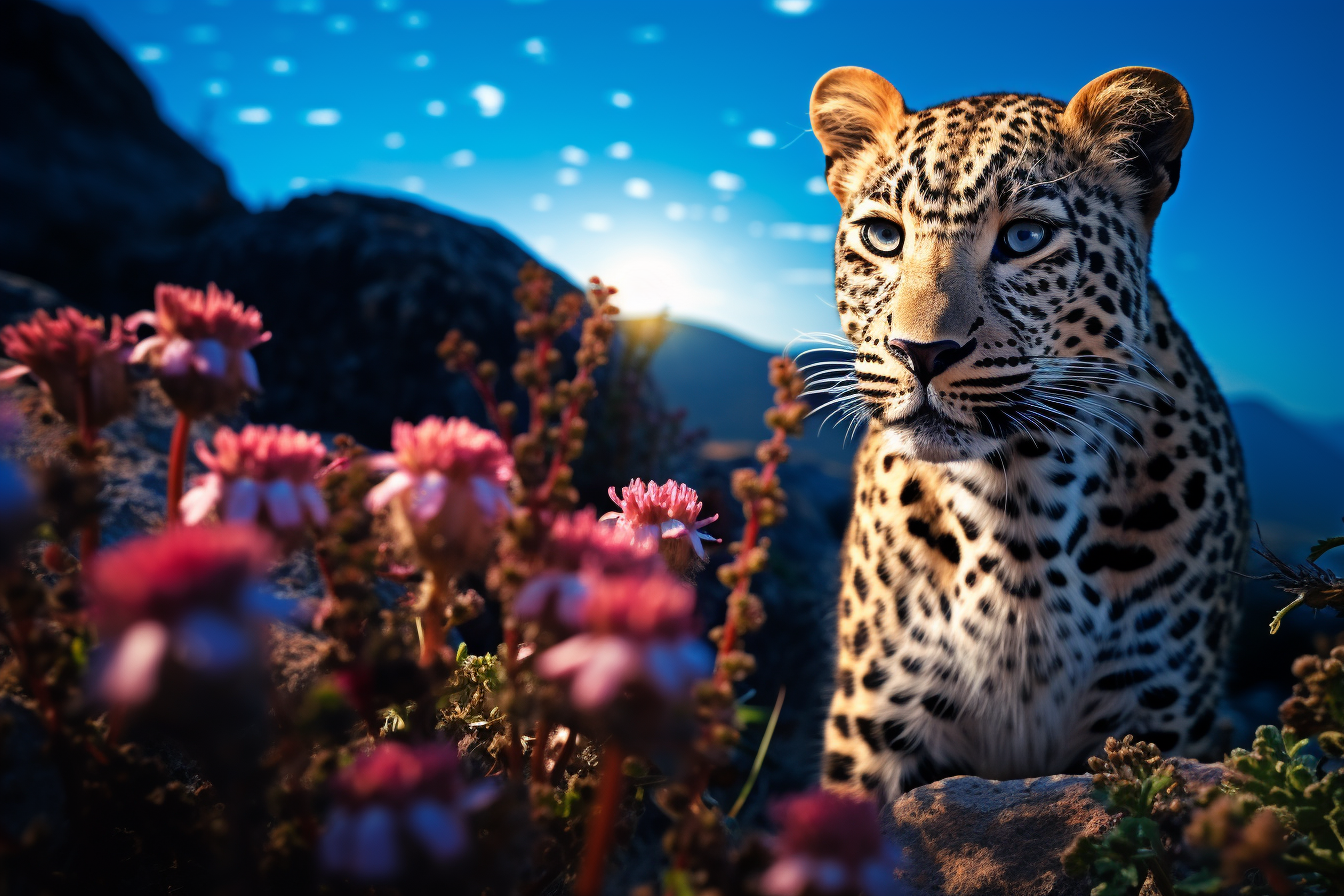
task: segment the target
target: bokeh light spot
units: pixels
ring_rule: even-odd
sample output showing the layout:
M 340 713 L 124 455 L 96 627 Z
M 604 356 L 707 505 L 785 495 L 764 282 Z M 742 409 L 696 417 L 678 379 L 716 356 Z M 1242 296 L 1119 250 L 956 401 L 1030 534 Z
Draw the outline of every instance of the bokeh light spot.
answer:
M 478 104 L 480 115 L 487 118 L 499 116 L 505 103 L 505 95 L 498 87 L 483 83 L 476 86 L 471 92 L 471 96 Z
M 763 128 L 758 128 L 751 131 L 748 136 L 748 143 L 753 146 L 763 148 L 773 147 L 776 143 L 776 135 L 772 132 Z
M 607 147 L 606 153 L 611 158 L 619 160 L 626 160 L 632 157 L 632 147 L 628 142 L 622 141 L 618 141 Z
M 562 161 L 571 166 L 584 166 L 589 160 L 589 156 L 587 152 L 577 146 L 567 145 L 561 149 L 560 154 Z
M 608 232 L 612 226 L 612 220 L 611 216 L 601 213 L 588 213 L 583 216 L 581 220 L 582 227 L 586 230 L 593 232 Z
M 340 113 L 337 109 L 331 108 L 319 108 L 310 110 L 306 113 L 304 119 L 307 124 L 313 126 L 332 126 L 338 124 L 341 119 Z
M 238 110 L 236 116 L 238 121 L 245 124 L 264 124 L 269 122 L 272 116 L 270 110 L 265 107 L 246 107 Z
M 715 170 L 709 177 L 708 182 L 711 187 L 717 190 L 730 193 L 742 190 L 746 186 L 742 176 L 721 170 Z
M 156 44 L 144 44 L 133 47 L 133 54 L 138 62 L 149 64 L 154 64 L 168 61 L 168 51 L 166 47 Z
M 627 196 L 636 199 L 649 199 L 653 194 L 653 188 L 650 182 L 644 178 L 634 177 L 625 181 L 624 186 L 624 191 Z

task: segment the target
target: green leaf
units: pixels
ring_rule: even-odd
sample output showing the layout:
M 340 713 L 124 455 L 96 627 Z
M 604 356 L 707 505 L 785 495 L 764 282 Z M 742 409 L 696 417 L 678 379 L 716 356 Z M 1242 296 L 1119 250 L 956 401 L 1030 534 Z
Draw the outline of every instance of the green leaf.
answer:
M 738 722 L 742 727 L 763 722 L 770 718 L 767 710 L 763 707 L 748 705 L 739 705 L 736 709 L 736 717 Z
M 1175 892 L 1179 894 L 1215 894 L 1221 891 L 1223 887 L 1220 876 L 1211 870 L 1207 869 L 1201 869 L 1176 883 L 1174 887 Z
M 1319 540 L 1310 550 L 1308 554 L 1308 561 L 1313 563 L 1327 552 L 1337 547 L 1344 546 L 1344 535 Z

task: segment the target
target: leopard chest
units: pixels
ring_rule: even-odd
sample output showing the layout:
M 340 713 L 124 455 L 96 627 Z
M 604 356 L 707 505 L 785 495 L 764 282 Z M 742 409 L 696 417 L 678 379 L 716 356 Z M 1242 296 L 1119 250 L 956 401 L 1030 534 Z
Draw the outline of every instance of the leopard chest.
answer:
M 926 465 L 885 451 L 880 431 L 870 436 L 856 461 L 855 510 L 847 538 L 840 603 L 840 686 L 874 707 L 856 718 L 911 718 L 909 735 L 927 746 L 945 740 L 934 753 L 962 756 L 992 744 L 993 755 L 974 755 L 974 768 L 1012 772 L 1024 764 L 1075 749 L 1061 722 L 1090 683 L 1099 647 L 1112 637 L 1105 583 L 1080 574 L 1078 559 L 1095 493 L 1100 492 L 1102 460 L 1035 446 L 1021 448 L 1037 463 L 1018 463 L 1008 472 L 990 462 Z

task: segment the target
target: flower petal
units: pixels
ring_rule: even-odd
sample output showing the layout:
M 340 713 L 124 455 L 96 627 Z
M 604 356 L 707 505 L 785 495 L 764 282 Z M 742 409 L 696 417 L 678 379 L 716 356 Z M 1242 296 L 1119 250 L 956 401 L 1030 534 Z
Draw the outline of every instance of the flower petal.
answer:
M 156 689 L 158 672 L 169 641 L 169 631 L 158 621 L 142 620 L 125 631 L 117 643 L 112 656 L 101 677 L 100 686 L 103 695 L 112 702 L 124 704 L 138 704 L 148 699 Z
M 183 376 L 192 368 L 195 351 L 194 344 L 189 340 L 179 337 L 174 337 L 166 342 L 158 360 L 158 366 L 160 373 L 172 376 Z M 138 349 L 152 340 L 148 340 L 139 344 Z
M 406 825 L 413 836 L 417 839 L 436 862 L 445 863 L 458 856 L 466 848 L 468 837 L 467 829 L 458 815 L 436 800 L 422 799 L 411 805 L 406 814 Z
M 223 344 L 216 339 L 206 338 L 195 341 L 191 365 L 200 374 L 217 378 L 223 378 L 227 372 L 227 352 Z
M 153 351 L 167 344 L 168 340 L 164 336 L 156 335 L 139 342 L 135 345 L 127 359 L 128 363 L 135 364 L 143 363 Z
M 211 473 L 198 478 L 194 487 L 184 494 L 179 503 L 183 523 L 188 526 L 199 525 L 219 503 L 223 493 L 222 479 L 219 475 Z
M 275 479 L 266 485 L 262 492 L 270 521 L 277 529 L 294 529 L 303 525 L 303 515 L 298 496 L 293 484 L 288 479 Z
M 365 809 L 354 821 L 353 850 L 348 867 L 354 875 L 365 880 L 379 880 L 394 876 L 398 870 L 400 858 L 396 840 L 396 821 L 389 808 L 374 804 Z
M 298 497 L 313 524 L 319 527 L 325 527 L 329 520 L 329 512 L 324 500 L 318 488 L 313 483 L 306 483 L 298 488 Z
M 621 511 L 612 511 L 602 515 L 599 519 L 599 522 L 610 522 L 620 520 L 623 515 Z
M 363 461 L 370 469 L 374 470 L 387 471 L 396 470 L 401 468 L 401 462 L 395 453 L 389 452 L 383 452 L 366 457 Z
M 251 639 L 238 623 L 218 612 L 204 610 L 189 614 L 176 627 L 173 633 L 174 655 L 183 664 L 209 674 L 215 674 L 237 667 L 251 652 Z
M 538 674 L 546 678 L 562 678 L 574 673 L 586 663 L 599 639 L 596 635 L 580 634 L 569 638 L 542 653 L 537 659 L 535 667 Z
M 413 487 L 410 499 L 409 513 L 417 520 L 426 521 L 436 516 L 442 508 L 449 488 L 449 482 L 446 476 L 436 471 L 429 471 L 420 477 Z
M 760 890 L 768 896 L 797 896 L 808 886 L 810 875 L 810 863 L 805 857 L 787 856 L 776 861 L 760 879 Z
M 507 491 L 497 483 L 480 476 L 473 476 L 471 480 L 473 497 L 478 507 L 492 524 L 511 510 L 511 504 L 508 498 Z
M 16 364 L 0 372 L 0 382 L 11 382 L 31 373 L 31 368 L 25 365 Z
M 243 350 L 238 353 L 241 375 L 244 383 L 252 392 L 261 392 L 261 387 L 257 365 L 249 351 Z
M 375 513 L 382 510 L 396 497 L 414 485 L 417 477 L 403 470 L 397 470 L 368 492 L 365 499 L 365 506 L 367 510 Z
M 660 537 L 664 539 L 668 539 L 687 536 L 690 531 L 684 524 L 676 520 L 667 520 L 658 525 Z
M 126 318 L 123 324 L 124 329 L 130 333 L 135 333 L 141 326 L 153 326 L 157 331 L 157 312 L 150 310 L 142 310 L 132 314 Z M 158 337 L 150 337 L 146 341 Z
M 636 677 L 642 665 L 639 652 L 631 642 L 623 637 L 602 637 L 585 664 L 575 675 L 570 694 L 575 707 L 584 711 L 591 711 L 609 702 L 627 682 Z
M 319 847 L 319 862 L 326 871 L 337 873 L 349 870 L 350 859 L 354 851 L 355 827 L 349 813 L 339 807 L 332 809 L 328 816 L 326 828 L 322 835 Z
M 227 484 L 222 515 L 225 521 L 253 522 L 257 518 L 260 508 L 261 488 L 254 480 L 247 478 L 239 478 Z

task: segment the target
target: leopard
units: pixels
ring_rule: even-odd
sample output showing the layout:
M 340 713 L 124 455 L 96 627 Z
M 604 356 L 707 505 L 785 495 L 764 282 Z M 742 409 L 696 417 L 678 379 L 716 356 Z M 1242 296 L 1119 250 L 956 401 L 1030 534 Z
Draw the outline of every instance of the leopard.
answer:
M 836 612 L 835 681 L 819 766 L 825 788 L 889 799 L 925 783 L 962 774 L 1001 780 L 1080 772 L 1109 737 L 1131 734 L 1170 755 L 1213 755 L 1227 728 L 1219 714 L 1229 647 L 1239 616 L 1237 574 L 1248 544 L 1249 509 L 1240 444 L 1219 388 L 1151 276 L 1150 249 L 1157 215 L 1176 188 L 1194 117 L 1189 95 L 1177 78 L 1157 69 L 1130 66 L 1099 76 L 1066 103 L 1034 94 L 988 93 L 913 111 L 889 81 L 867 69 L 843 66 L 824 74 L 810 94 L 810 123 L 825 155 L 825 181 L 842 208 L 834 248 L 836 302 L 845 350 L 808 370 L 836 410 L 867 429 L 854 455 L 852 512 L 843 541 Z

